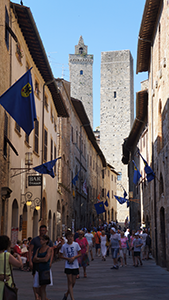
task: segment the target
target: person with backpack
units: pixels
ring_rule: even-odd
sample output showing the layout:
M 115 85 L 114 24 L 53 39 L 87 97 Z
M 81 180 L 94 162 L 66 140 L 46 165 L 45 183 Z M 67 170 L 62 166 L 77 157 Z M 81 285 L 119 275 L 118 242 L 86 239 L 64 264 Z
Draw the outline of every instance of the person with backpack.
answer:
M 100 250 L 101 246 L 101 240 L 100 235 L 101 237 L 101 232 L 99 231 L 99 227 L 95 233 L 94 238 L 95 247 L 96 251 L 96 257 L 97 255 L 100 256 L 101 255 L 100 251 L 102 250 Z

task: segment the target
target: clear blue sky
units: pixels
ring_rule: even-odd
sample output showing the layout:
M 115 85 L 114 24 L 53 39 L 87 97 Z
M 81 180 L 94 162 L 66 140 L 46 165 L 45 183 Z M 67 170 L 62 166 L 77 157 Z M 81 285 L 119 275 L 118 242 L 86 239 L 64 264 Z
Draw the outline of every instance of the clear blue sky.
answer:
M 74 0 L 23 0 L 23 5 L 30 7 L 33 16 L 38 29 L 52 68 L 54 76 L 57 78 L 63 76 L 65 80 L 69 80 L 69 69 L 68 64 L 69 54 L 74 54 L 75 49 L 74 46 L 78 44 L 80 35 L 82 35 L 85 43 L 88 47 L 88 53 L 94 55 L 93 74 L 93 102 L 94 120 L 93 129 L 100 124 L 100 78 L 101 52 L 106 51 L 121 50 L 126 49 L 130 50 L 134 60 L 134 94 L 141 89 L 140 81 L 147 79 L 147 74 L 143 73 L 136 75 L 137 45 L 140 26 L 145 3 L 145 0 L 88 0 L 84 1 Z M 12 1 L 20 4 L 20 0 Z

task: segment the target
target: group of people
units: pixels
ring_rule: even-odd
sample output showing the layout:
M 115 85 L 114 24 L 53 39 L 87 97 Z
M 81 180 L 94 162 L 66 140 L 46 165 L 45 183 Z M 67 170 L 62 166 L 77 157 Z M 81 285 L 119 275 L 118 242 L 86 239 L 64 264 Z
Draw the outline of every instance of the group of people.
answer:
M 89 264 L 89 252 L 91 256 L 91 261 L 95 260 L 94 259 L 93 249 L 95 248 L 95 255 L 99 257 L 104 261 L 109 254 L 110 249 L 113 260 L 113 265 L 110 269 L 117 269 L 121 266 L 127 265 L 127 252 L 132 255 L 134 266 L 142 265 L 142 259 L 148 259 L 150 247 L 147 243 L 148 237 L 150 238 L 146 228 L 144 232 L 134 231 L 130 233 L 128 229 L 126 232 L 122 231 L 114 225 L 110 228 L 108 227 L 88 229 L 84 231 L 78 229 L 74 235 L 69 229 L 64 237 L 58 237 L 54 245 L 47 234 L 47 227 L 44 225 L 40 225 L 40 232 L 38 236 L 28 241 L 23 241 L 23 247 L 27 248 L 28 254 L 29 267 L 32 271 L 33 279 L 33 289 L 36 300 L 46 300 L 46 286 L 53 284 L 51 268 L 52 263 L 56 255 L 61 259 L 65 259 L 65 273 L 67 277 L 67 290 L 62 300 L 66 300 L 69 295 L 74 300 L 73 292 L 73 288 L 77 279 L 80 278 L 80 267 L 82 267 L 84 279 L 87 277 L 86 269 Z M 0 300 L 3 300 L 4 272 L 4 253 L 7 252 L 6 268 L 8 276 L 10 273 L 10 264 L 18 268 L 23 268 L 23 264 L 20 251 L 20 241 L 18 241 L 13 250 L 13 255 L 9 253 L 10 241 L 7 236 L 0 236 Z M 11 275 L 6 278 L 9 285 L 11 284 Z

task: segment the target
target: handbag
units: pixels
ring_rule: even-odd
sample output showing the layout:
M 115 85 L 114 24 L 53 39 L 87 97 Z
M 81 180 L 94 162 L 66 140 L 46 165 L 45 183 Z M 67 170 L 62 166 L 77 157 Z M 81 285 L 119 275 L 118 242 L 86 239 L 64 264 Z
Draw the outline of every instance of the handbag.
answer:
M 4 254 L 4 287 L 3 296 L 3 300 L 17 300 L 17 292 L 18 290 L 16 286 L 15 285 L 14 281 L 12 269 L 10 264 L 10 266 L 12 281 L 12 286 L 9 286 L 7 282 L 6 281 L 6 251 Z
M 39 271 L 39 285 L 41 286 L 42 285 L 46 285 L 51 283 L 50 276 L 50 270 L 42 270 L 44 271 Z

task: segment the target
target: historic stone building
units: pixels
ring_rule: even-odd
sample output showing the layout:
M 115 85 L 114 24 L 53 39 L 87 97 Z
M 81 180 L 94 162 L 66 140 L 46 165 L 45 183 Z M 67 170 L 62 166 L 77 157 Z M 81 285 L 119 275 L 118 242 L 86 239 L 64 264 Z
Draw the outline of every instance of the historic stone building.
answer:
M 84 43 L 82 36 L 81 35 L 78 43 L 79 44 L 75 46 L 75 54 L 69 54 L 69 67 L 70 73 L 71 91 L 71 95 L 73 98 L 81 100 L 83 104 L 89 118 L 91 125 L 92 129 L 93 127 L 93 55 L 89 54 L 88 53 L 88 48 Z
M 169 54 L 167 50 L 169 45 L 169 38 L 166 34 L 169 30 L 169 2 L 166 0 L 146 0 L 139 33 L 137 57 L 137 73 L 147 71 L 148 73 L 148 103 L 142 101 L 142 112 L 147 109 L 148 123 L 146 128 L 143 124 L 139 146 L 146 160 L 153 170 L 155 174 L 155 178 L 150 182 L 146 182 L 141 186 L 143 197 L 143 219 L 146 226 L 150 227 L 152 242 L 152 253 L 156 260 L 157 264 L 167 268 L 169 271 L 169 236 L 168 232 L 169 226 L 169 222 L 168 218 L 169 212 L 169 186 L 168 182 L 169 164 L 168 158 L 169 154 L 169 139 L 168 135 L 169 129 L 169 87 L 168 83 L 169 71 L 168 65 L 169 59 Z
M 102 52 L 101 57 L 101 109 L 100 114 L 101 118 L 100 129 L 100 146 L 108 162 L 113 166 L 119 174 L 118 176 L 117 195 L 122 197 L 123 193 L 122 185 L 128 193 L 128 186 L 127 167 L 123 165 L 121 161 L 122 155 L 121 146 L 125 137 L 127 137 L 130 131 L 134 118 L 134 102 L 133 79 L 133 59 L 129 49 L 120 51 Z M 118 204 L 117 209 L 118 213 L 117 218 L 120 223 L 123 223 L 128 215 L 128 210 L 125 203 L 122 205 Z

